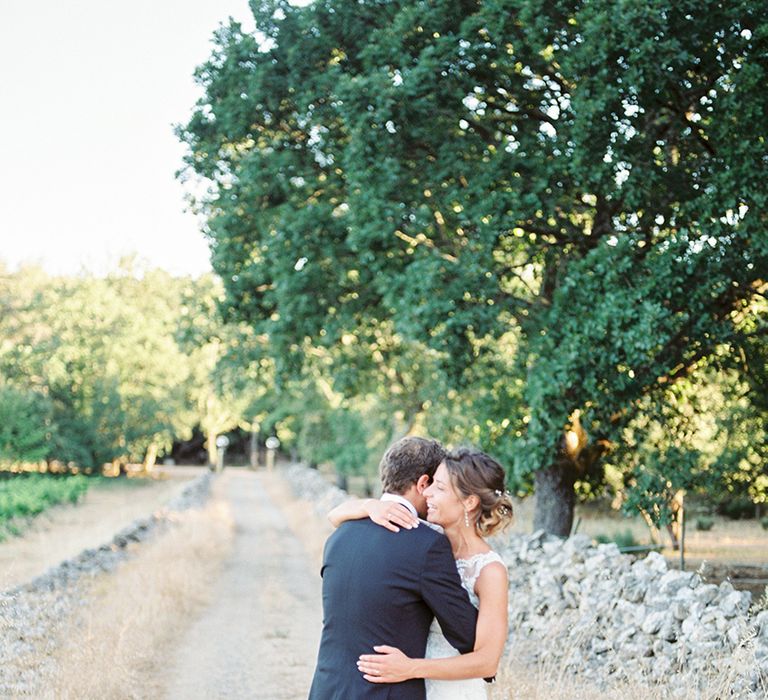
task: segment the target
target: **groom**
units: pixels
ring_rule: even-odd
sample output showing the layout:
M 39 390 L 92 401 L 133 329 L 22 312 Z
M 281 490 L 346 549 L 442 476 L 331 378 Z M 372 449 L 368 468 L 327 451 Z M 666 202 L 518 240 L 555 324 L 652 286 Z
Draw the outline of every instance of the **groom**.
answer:
M 445 636 L 452 645 L 463 653 L 473 650 L 477 614 L 461 584 L 448 540 L 430 527 L 403 528 L 396 534 L 366 519 L 344 522 L 329 538 L 326 544 L 322 569 L 324 620 L 318 660 L 308 700 L 361 700 L 366 699 L 425 700 L 425 687 L 423 679 L 413 679 L 396 684 L 374 684 L 365 680 L 355 665 L 360 654 L 370 653 L 375 645 L 385 644 L 397 647 L 410 657 L 424 657 L 429 627 L 433 618 L 437 618 Z M 426 500 L 422 494 L 446 453 L 437 441 L 407 436 L 392 445 L 381 460 L 380 471 L 386 499 L 399 501 L 422 517 L 426 512 Z

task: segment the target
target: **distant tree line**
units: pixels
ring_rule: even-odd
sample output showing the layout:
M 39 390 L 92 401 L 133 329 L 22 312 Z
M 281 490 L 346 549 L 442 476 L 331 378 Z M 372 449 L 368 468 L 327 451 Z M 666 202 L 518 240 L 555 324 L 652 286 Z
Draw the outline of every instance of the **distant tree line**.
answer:
M 127 260 L 121 268 L 105 276 L 51 276 L 31 266 L 13 273 L 0 271 L 0 462 L 7 464 L 52 460 L 98 470 L 105 462 L 141 462 L 148 468 L 169 451 L 174 440 L 187 439 L 196 426 L 208 437 L 211 461 L 215 460 L 215 439 L 218 434 L 238 426 L 249 398 L 232 393 L 218 365 L 225 345 L 235 337 L 238 328 L 222 326 L 214 312 L 219 286 L 210 275 L 199 279 L 175 278 L 160 270 L 143 270 Z

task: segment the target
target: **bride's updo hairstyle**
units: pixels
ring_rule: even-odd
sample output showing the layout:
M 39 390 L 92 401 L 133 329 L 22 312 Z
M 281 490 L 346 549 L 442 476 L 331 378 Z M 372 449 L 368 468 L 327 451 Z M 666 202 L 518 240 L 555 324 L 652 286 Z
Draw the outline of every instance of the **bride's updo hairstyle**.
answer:
M 510 494 L 505 488 L 505 473 L 501 465 L 488 455 L 478 450 L 470 448 L 460 448 L 447 454 L 443 461 L 452 481 L 454 487 L 462 499 L 474 494 L 480 499 L 479 511 L 476 516 L 477 531 L 484 536 L 489 536 L 502 530 L 512 522 L 513 506 Z

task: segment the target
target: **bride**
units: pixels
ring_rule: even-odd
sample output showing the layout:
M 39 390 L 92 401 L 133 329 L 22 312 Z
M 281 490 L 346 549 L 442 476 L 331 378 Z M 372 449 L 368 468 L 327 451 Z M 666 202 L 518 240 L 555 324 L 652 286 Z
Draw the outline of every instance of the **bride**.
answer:
M 461 581 L 478 613 L 475 649 L 461 656 L 445 639 L 437 622 L 433 622 L 427 643 L 426 658 L 410 658 L 394 647 L 384 645 L 373 647 L 376 653 L 360 655 L 358 666 L 365 679 L 373 683 L 395 683 L 414 678 L 426 678 L 427 700 L 485 700 L 487 696 L 484 677 L 495 676 L 504 647 L 508 622 L 508 590 L 507 569 L 500 556 L 491 550 L 484 538 L 504 528 L 512 520 L 512 502 L 504 487 L 504 469 L 484 452 L 463 448 L 447 455 L 435 472 L 432 483 L 425 491 L 428 522 L 442 527 L 452 547 Z M 329 518 L 336 527 L 345 520 L 369 517 L 380 525 L 396 531 L 399 527 L 417 527 L 419 521 L 404 507 L 398 506 L 398 517 L 391 516 L 394 503 L 369 499 L 342 504 L 329 513 Z

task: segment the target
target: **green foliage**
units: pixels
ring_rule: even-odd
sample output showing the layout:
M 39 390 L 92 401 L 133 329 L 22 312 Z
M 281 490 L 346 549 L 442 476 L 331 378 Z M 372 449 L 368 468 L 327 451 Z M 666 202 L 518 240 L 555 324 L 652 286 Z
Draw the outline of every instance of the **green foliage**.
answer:
M 760 523 L 763 529 L 768 530 L 768 516 L 764 516 L 764 517 L 760 519 Z
M 766 415 L 754 405 L 745 373 L 722 365 L 724 351 L 688 376 L 640 403 L 636 415 L 623 429 L 619 446 L 606 460 L 615 469 L 622 468 L 621 483 L 614 487 L 626 495 L 625 510 L 643 508 L 658 525 L 670 522 L 672 515 L 670 507 L 675 494 L 681 490 L 692 494 L 716 507 L 718 512 L 729 517 L 750 517 L 764 490 L 764 441 Z
M 0 277 L 0 379 L 0 414 L 10 416 L 0 421 L 0 458 L 27 461 L 49 458 L 93 468 L 115 459 L 138 462 L 170 448 L 173 440 L 188 437 L 196 424 L 214 435 L 238 425 L 250 401 L 244 382 L 232 387 L 220 365 L 225 344 L 238 345 L 238 328 L 225 329 L 216 314 L 217 285 L 210 276 L 195 280 L 175 278 L 161 270 L 144 270 L 128 259 L 106 277 L 50 277 L 33 267 Z
M 56 429 L 52 421 L 52 407 L 50 401 L 40 393 L 20 390 L 10 386 L 0 384 L 0 462 L 35 462 L 43 460 L 48 456 L 51 438 Z
M 525 0 L 464 4 L 446 0 L 391 3 L 326 0 L 301 7 L 275 1 L 253 4 L 261 41 L 233 23 L 217 32 L 213 55 L 196 73 L 205 94 L 179 136 L 188 146 L 185 175 L 206 178 L 212 188 L 193 204 L 206 216 L 214 266 L 224 282 L 224 311 L 265 337 L 278 383 L 298 377 L 319 352 L 326 364 L 315 371 L 336 393 L 365 405 L 379 385 L 409 426 L 427 425 L 442 438 L 458 432 L 511 458 L 514 488 L 530 489 L 541 469 L 554 464 L 599 489 L 606 453 L 637 490 L 636 504 L 656 505 L 674 487 L 693 482 L 685 471 L 710 469 L 707 454 L 688 451 L 686 441 L 643 441 L 643 460 L 632 457 L 625 439 L 639 420 L 657 421 L 672 385 L 688 383 L 691 373 L 716 355 L 764 359 L 764 323 L 749 304 L 765 291 L 768 239 L 764 236 L 768 196 L 764 172 L 766 93 L 764 52 L 768 23 L 764 9 L 750 2 L 625 2 L 611 5 Z M 586 439 L 570 452 L 562 446 L 576 410 Z M 415 349 L 429 360 L 403 380 L 396 371 Z M 477 371 L 487 357 L 500 359 L 490 372 Z M 442 391 L 443 412 L 429 392 Z M 764 371 L 749 381 L 763 387 Z
M 183 380 L 185 368 L 178 350 L 167 344 L 169 325 L 175 321 L 167 302 L 172 296 L 170 277 L 147 273 L 140 282 L 130 269 L 122 269 L 105 278 L 54 278 L 24 270 L 6 278 L 3 293 L 12 312 L 1 321 L 5 341 L 0 349 L 0 370 L 14 386 L 32 388 L 48 396 L 57 430 L 51 437 L 49 455 L 63 461 L 74 461 L 83 466 L 96 466 L 120 456 L 139 460 L 151 440 L 169 441 L 174 405 L 174 386 Z
M 623 531 L 616 533 L 611 536 L 600 534 L 595 537 L 595 541 L 599 544 L 604 544 L 614 542 L 620 549 L 638 546 L 640 544 L 635 538 L 631 530 L 628 528 Z
M 707 531 L 711 530 L 714 525 L 714 520 L 712 517 L 704 516 L 700 516 L 695 519 L 695 524 L 696 530 L 701 531 Z
M 33 474 L 0 474 L 0 526 L 0 540 L 5 532 L 13 534 L 13 526 L 7 522 L 17 518 L 34 517 L 52 506 L 61 503 L 76 503 L 87 491 L 90 481 L 82 475 L 62 476 L 53 476 Z
M 298 439 L 299 451 L 305 458 L 315 463 L 328 462 L 333 463 L 338 473 L 346 475 L 361 473 L 368 462 L 370 453 L 367 446 L 368 438 L 362 416 L 349 409 L 340 408 L 323 412 L 305 413 L 301 416 L 301 427 Z
M 717 513 L 733 520 L 739 520 L 748 519 L 754 516 L 755 509 L 754 505 L 746 493 L 736 494 L 730 493 L 729 497 L 718 503 L 716 509 Z

